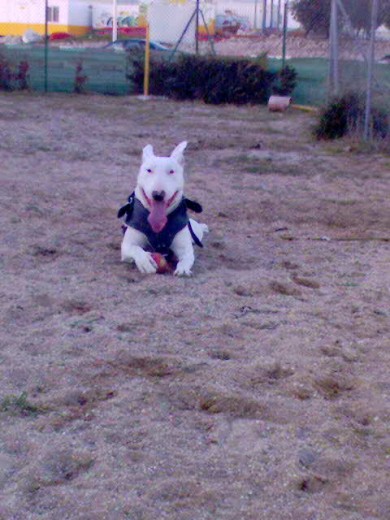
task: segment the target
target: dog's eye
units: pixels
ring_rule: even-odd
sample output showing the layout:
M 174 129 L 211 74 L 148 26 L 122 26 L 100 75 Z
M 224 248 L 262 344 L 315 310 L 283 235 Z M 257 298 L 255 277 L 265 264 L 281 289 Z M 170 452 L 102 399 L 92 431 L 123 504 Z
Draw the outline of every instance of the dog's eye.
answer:
M 149 167 L 146 171 L 149 173 L 152 173 L 152 171 Z
M 174 170 L 171 169 L 169 172 L 169 174 L 174 174 L 175 173 Z

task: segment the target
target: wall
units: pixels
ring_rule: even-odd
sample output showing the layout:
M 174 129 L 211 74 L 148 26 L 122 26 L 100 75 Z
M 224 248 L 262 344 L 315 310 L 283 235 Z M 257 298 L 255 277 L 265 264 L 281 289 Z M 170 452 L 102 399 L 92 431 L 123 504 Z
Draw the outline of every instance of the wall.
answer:
M 143 9 L 141 5 L 128 2 L 118 2 L 117 9 L 117 17 L 118 27 L 125 26 L 136 26 L 145 24 L 142 14 Z M 112 27 L 113 5 L 112 0 L 111 2 L 106 0 L 105 2 L 92 2 L 92 22 L 94 28 L 99 28 Z
M 176 3 L 169 0 L 155 0 L 148 8 L 148 14 L 150 26 L 150 35 L 152 39 L 166 43 L 176 43 L 181 36 L 195 9 L 195 1 L 183 1 Z M 204 2 L 200 1 L 200 7 L 206 20 L 210 34 L 214 33 L 215 6 L 208 2 Z M 195 41 L 195 16 L 184 36 L 182 41 L 193 44 Z M 201 15 L 199 18 L 199 33 L 203 34 L 206 32 Z
M 0 33 L 4 35 L 23 35 L 27 29 L 31 29 L 41 34 L 44 34 L 45 10 L 45 4 L 44 0 L 0 0 Z M 59 14 L 60 18 L 58 23 L 49 23 L 49 33 L 56 31 L 66 30 L 68 25 L 68 8 L 69 0 L 49 0 L 48 5 L 60 7 Z
M 263 11 L 263 0 L 257 0 L 257 4 L 254 0 L 250 1 L 228 0 L 215 0 L 216 10 L 216 14 L 225 14 L 226 11 L 230 11 L 236 15 L 240 16 L 247 17 L 252 28 L 256 25 L 256 29 L 262 29 Z M 288 30 L 299 28 L 299 23 L 291 17 L 291 13 L 289 13 L 288 20 Z M 273 13 L 274 27 L 277 23 L 277 3 L 275 0 L 274 5 L 274 11 Z M 268 27 L 270 23 L 271 12 L 269 2 L 268 3 L 266 22 Z M 281 9 L 280 29 L 282 27 L 283 13 Z M 283 1 L 282 3 L 282 9 L 283 7 Z

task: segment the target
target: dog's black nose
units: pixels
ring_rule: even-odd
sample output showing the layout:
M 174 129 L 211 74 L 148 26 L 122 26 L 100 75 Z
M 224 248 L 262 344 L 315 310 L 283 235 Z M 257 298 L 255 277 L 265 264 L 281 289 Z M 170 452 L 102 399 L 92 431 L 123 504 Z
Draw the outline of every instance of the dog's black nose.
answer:
M 152 198 L 157 202 L 161 202 L 164 200 L 165 196 L 165 191 L 153 191 L 152 194 Z

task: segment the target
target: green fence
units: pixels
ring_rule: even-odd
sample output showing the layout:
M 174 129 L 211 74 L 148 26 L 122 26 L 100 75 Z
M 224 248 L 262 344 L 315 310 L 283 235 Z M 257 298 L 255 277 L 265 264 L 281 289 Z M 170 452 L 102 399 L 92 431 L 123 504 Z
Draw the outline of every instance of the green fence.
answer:
M 61 49 L 49 46 L 48 53 L 47 86 L 49 92 L 74 92 L 78 84 L 77 75 L 81 78 L 85 77 L 85 82 L 81 81 L 82 91 L 114 95 L 126 95 L 134 93 L 134 87 L 128 76 L 131 71 L 131 61 L 127 53 L 115 52 L 99 49 Z M 293 94 L 293 101 L 298 104 L 320 106 L 326 102 L 327 96 L 328 60 L 320 58 L 299 58 L 288 60 L 288 65 L 294 67 L 298 73 L 297 86 Z M 29 64 L 28 75 L 28 84 L 33 91 L 44 91 L 45 85 L 45 51 L 44 46 L 33 47 L 0 45 L 0 55 L 16 70 L 20 61 L 25 61 Z M 386 64 L 375 64 L 375 77 L 377 84 L 381 86 L 377 91 L 376 97 L 380 104 L 390 109 L 390 66 Z M 357 78 L 364 82 L 365 76 L 361 73 L 365 63 L 359 61 L 344 61 L 342 69 L 344 83 L 352 89 L 358 87 Z M 269 66 L 272 71 L 278 71 L 281 67 L 281 60 L 269 59 Z M 365 85 L 360 85 L 364 91 Z
M 81 86 L 85 92 L 93 92 L 112 95 L 124 95 L 132 93 L 133 85 L 127 77 L 131 65 L 126 53 L 107 52 L 101 49 L 61 49 L 49 47 L 47 65 L 47 88 L 49 92 L 74 92 L 76 86 Z M 30 88 L 35 91 L 45 91 L 45 51 L 44 46 L 27 48 L 23 46 L 0 46 L 0 55 L 11 65 L 12 69 L 16 70 L 20 62 L 24 61 L 28 62 L 28 80 Z M 83 82 L 81 78 L 86 78 Z
M 298 104 L 318 106 L 323 105 L 327 99 L 329 64 L 328 59 L 320 58 L 297 58 L 288 60 L 287 64 L 295 69 L 298 75 L 297 80 L 297 85 L 293 94 L 293 101 Z M 341 70 L 341 76 L 344 86 L 343 91 L 353 90 L 361 92 L 366 90 L 366 67 L 364 61 L 350 60 L 343 60 Z M 375 99 L 378 105 L 390 110 L 390 68 L 389 64 L 383 63 L 375 63 L 374 80 Z M 281 66 L 281 60 L 273 60 L 269 60 L 271 70 L 279 70 Z

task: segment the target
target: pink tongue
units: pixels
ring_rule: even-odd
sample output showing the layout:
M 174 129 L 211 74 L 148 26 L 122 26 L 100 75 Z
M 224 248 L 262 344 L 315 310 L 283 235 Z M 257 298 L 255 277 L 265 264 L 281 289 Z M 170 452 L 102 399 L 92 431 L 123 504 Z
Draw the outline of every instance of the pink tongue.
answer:
M 152 206 L 150 213 L 148 217 L 148 221 L 151 226 L 153 231 L 157 233 L 161 231 L 165 226 L 167 222 L 166 209 L 166 205 L 164 201 L 153 201 Z

